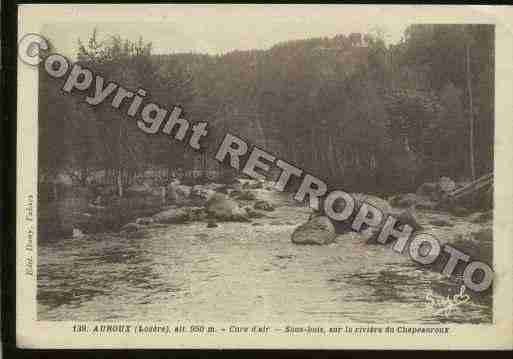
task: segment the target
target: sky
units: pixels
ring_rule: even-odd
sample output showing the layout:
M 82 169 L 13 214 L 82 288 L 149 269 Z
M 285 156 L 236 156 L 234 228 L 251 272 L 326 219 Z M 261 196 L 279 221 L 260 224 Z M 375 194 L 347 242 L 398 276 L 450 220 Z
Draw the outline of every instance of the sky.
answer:
M 54 46 L 56 50 L 68 56 L 74 57 L 76 49 L 77 39 L 87 40 L 94 28 L 98 29 L 100 38 L 112 34 L 117 34 L 135 41 L 140 37 L 153 43 L 153 53 L 174 53 L 189 52 L 215 54 L 220 54 L 235 50 L 267 49 L 280 42 L 291 40 L 318 37 L 332 37 L 338 34 L 348 34 L 354 32 L 368 33 L 378 28 L 385 32 L 387 42 L 392 43 L 399 41 L 407 25 L 404 19 L 397 16 L 393 17 L 378 6 L 362 8 L 354 6 L 325 5 L 177 5 L 162 7 L 152 5 L 151 10 L 128 11 L 109 14 L 109 10 L 88 14 L 83 12 L 78 16 L 63 17 L 62 21 L 43 26 L 42 32 Z

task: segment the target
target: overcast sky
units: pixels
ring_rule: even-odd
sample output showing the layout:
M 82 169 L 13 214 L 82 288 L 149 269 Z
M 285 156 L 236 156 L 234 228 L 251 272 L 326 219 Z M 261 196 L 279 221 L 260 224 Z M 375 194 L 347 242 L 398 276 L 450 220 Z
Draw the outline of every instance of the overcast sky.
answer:
M 152 5 L 151 10 L 126 12 L 118 11 L 115 17 L 107 11 L 100 11 L 93 14 L 81 14 L 72 20 L 63 18 L 61 22 L 45 26 L 42 32 L 53 44 L 57 50 L 69 56 L 73 56 L 76 48 L 77 39 L 86 40 L 94 28 L 98 29 L 100 37 L 111 34 L 118 34 L 125 38 L 136 40 L 140 36 L 153 43 L 153 53 L 190 52 L 216 54 L 226 53 L 233 50 L 266 49 L 281 41 L 319 37 L 331 37 L 337 34 L 348 34 L 352 32 L 371 32 L 377 27 L 385 31 L 387 43 L 399 41 L 406 26 L 406 20 L 397 16 L 392 17 L 377 6 L 367 7 L 363 10 L 354 6 L 324 5 L 300 6 L 270 5 L 189 5 L 158 7 Z

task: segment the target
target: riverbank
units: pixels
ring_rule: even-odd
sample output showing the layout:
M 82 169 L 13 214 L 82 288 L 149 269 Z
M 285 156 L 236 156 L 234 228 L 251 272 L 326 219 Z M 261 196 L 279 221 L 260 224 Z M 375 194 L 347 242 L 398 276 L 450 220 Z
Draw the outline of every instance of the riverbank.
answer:
M 417 323 L 441 323 L 446 322 L 479 323 L 491 321 L 492 293 L 476 296 L 447 315 L 437 311 L 426 297 L 443 299 L 459 293 L 461 282 L 458 278 L 446 278 L 437 272 L 416 264 L 406 255 L 400 255 L 387 246 L 368 245 L 372 232 L 337 234 L 331 245 L 301 246 L 291 242 L 293 232 L 312 217 L 312 211 L 293 200 L 290 194 L 274 191 L 266 184 L 243 181 L 232 186 L 219 187 L 215 193 L 221 193 L 243 210 L 249 219 L 236 221 L 216 219 L 208 213 L 209 189 L 196 187 L 182 204 L 158 204 L 136 207 L 122 218 L 109 213 L 110 218 L 116 218 L 119 228 L 87 233 L 85 228 L 81 236 L 66 235 L 54 237 L 54 241 L 41 241 L 38 253 L 38 313 L 42 320 L 97 320 L 126 319 L 162 320 L 179 317 L 185 319 L 220 320 L 229 312 L 232 319 L 248 320 L 247 315 L 254 315 L 256 320 L 282 321 L 285 316 L 305 321 L 344 320 L 359 322 L 376 322 L 375 311 L 385 312 L 380 320 Z M 492 217 L 490 213 L 458 215 L 438 210 L 414 209 L 415 218 L 425 231 L 435 235 L 441 242 L 454 244 L 480 258 L 492 259 Z M 159 213 L 192 208 L 186 217 L 178 217 L 174 220 L 158 221 Z M 102 210 L 105 214 L 127 203 L 119 202 Z M 257 203 L 268 203 L 267 210 L 255 209 Z M 127 222 L 136 224 L 135 230 L 123 229 Z M 393 211 L 403 211 L 400 207 L 391 206 Z
M 216 221 L 217 227 L 209 227 L 207 221 L 191 221 L 167 224 L 151 223 L 133 233 L 95 233 L 78 239 L 70 237 L 42 244 L 39 251 L 38 311 L 40 320 L 146 320 L 223 321 L 227 315 L 235 322 L 281 322 L 286 318 L 289 323 L 349 322 L 372 323 L 382 322 L 421 323 L 486 323 L 492 321 L 491 298 L 475 298 L 446 314 L 437 312 L 426 297 L 445 298 L 459 293 L 459 282 L 414 264 L 407 256 L 398 254 L 387 247 L 367 244 L 368 233 L 349 233 L 337 235 L 334 243 L 323 246 L 298 246 L 291 242 L 292 232 L 311 217 L 311 210 L 299 205 L 287 195 L 262 188 L 249 190 L 257 199 L 237 201 L 243 207 L 259 200 L 271 201 L 275 209 L 249 222 Z M 452 244 L 459 236 L 469 238 L 475 232 L 491 227 L 491 220 L 475 224 L 468 218 L 419 209 L 415 214 L 425 230 Z M 446 221 L 453 225 L 439 226 L 437 221 Z M 376 311 L 382 313 L 378 319 L 375 315 Z

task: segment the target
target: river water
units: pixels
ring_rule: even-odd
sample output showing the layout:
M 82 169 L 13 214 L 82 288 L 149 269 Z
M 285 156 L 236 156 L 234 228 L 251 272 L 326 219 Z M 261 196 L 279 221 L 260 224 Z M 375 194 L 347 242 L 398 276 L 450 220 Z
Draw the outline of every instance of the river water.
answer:
M 297 246 L 290 241 L 292 230 L 308 218 L 308 209 L 285 204 L 269 214 L 269 218 L 255 220 L 251 223 L 220 223 L 218 228 L 208 228 L 204 222 L 175 225 L 151 226 L 136 237 L 124 237 L 117 234 L 99 234 L 80 239 L 64 238 L 43 241 L 38 248 L 38 320 L 66 320 L 101 321 L 113 320 L 176 321 L 204 323 L 228 322 L 255 323 L 341 324 L 350 322 L 365 323 L 479 323 L 492 321 L 491 303 L 479 303 L 473 300 L 455 307 L 448 314 L 436 310 L 425 297 L 429 295 L 441 299 L 459 292 L 459 285 L 436 273 L 417 266 L 408 258 L 382 246 L 366 244 L 361 234 L 352 233 L 338 236 L 337 243 L 326 246 Z

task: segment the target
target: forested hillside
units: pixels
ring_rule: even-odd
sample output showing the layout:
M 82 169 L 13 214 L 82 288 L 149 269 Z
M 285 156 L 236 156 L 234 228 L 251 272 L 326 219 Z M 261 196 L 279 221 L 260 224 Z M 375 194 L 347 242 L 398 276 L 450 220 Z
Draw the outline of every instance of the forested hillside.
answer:
M 277 44 L 268 50 L 236 51 L 222 55 L 184 54 L 152 55 L 151 44 L 143 41 L 133 43 L 116 36 L 100 40 L 96 32 L 79 47 L 78 61 L 108 78 L 134 90 L 144 88 L 149 92 L 148 97 L 169 108 L 175 105 L 182 105 L 190 121 L 209 121 L 210 151 L 216 151 L 215 143 L 221 140 L 227 130 L 239 135 L 336 186 L 352 191 L 407 191 L 419 183 L 447 176 L 459 180 L 474 178 L 493 169 L 494 93 L 494 36 L 493 25 L 415 25 L 409 27 L 401 43 L 388 46 L 377 36 L 339 35 L 332 38 L 308 39 Z M 99 169 L 137 172 L 149 166 L 169 168 L 198 166 L 198 161 L 191 160 L 197 154 L 163 135 L 149 136 L 139 131 L 135 123 L 122 117 L 122 112 L 105 105 L 92 108 L 83 102 L 82 96 L 66 95 L 61 92 L 62 82 L 48 77 L 41 70 L 40 85 L 40 180 L 53 178 L 61 172 L 73 173 L 78 183 L 85 184 L 91 171 Z

